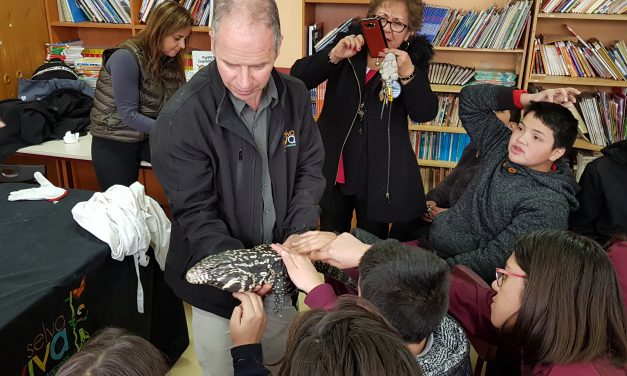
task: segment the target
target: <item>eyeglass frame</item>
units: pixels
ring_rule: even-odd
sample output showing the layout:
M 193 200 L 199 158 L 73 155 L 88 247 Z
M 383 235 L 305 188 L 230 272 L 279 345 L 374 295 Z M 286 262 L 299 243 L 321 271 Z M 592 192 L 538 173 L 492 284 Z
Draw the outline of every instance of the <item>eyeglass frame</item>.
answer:
M 503 282 L 506 278 L 503 277 L 505 276 L 509 277 L 511 276 L 521 278 L 526 280 L 528 277 L 527 275 L 519 274 L 500 268 L 496 268 L 496 283 L 498 287 L 502 287 Z
M 381 22 L 381 26 L 383 30 L 389 23 L 390 25 L 390 30 L 394 33 L 401 33 L 410 26 L 399 21 L 389 21 L 387 18 L 380 15 L 375 15 L 375 17 L 379 19 Z M 394 24 L 399 24 L 403 26 L 403 27 L 404 28 L 399 31 L 394 30 L 394 29 L 392 25 Z

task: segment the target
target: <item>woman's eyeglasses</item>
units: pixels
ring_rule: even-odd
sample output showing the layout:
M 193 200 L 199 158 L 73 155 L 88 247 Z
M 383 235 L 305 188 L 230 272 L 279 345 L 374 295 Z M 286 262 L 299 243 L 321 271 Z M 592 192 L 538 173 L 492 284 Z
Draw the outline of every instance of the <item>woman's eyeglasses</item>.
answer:
M 403 32 L 407 27 L 408 29 L 408 25 L 398 21 L 390 21 L 386 18 L 381 16 L 377 16 L 377 18 L 379 18 L 381 22 L 382 28 L 385 28 L 389 23 L 392 32 L 394 32 L 398 33 Z
M 525 275 L 519 274 L 511 272 L 501 268 L 496 268 L 496 277 L 497 287 L 501 287 L 504 280 L 511 276 L 525 279 L 529 278 Z

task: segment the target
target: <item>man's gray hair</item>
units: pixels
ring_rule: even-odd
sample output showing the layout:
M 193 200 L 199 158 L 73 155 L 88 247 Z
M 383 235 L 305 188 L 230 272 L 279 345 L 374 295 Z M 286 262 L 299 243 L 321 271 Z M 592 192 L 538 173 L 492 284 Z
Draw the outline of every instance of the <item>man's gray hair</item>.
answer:
M 233 14 L 241 15 L 245 17 L 250 24 L 261 23 L 268 27 L 272 32 L 276 52 L 278 52 L 282 38 L 278 8 L 276 4 L 275 0 L 213 0 L 213 18 L 211 27 L 213 37 L 216 38 L 222 20 L 227 18 Z

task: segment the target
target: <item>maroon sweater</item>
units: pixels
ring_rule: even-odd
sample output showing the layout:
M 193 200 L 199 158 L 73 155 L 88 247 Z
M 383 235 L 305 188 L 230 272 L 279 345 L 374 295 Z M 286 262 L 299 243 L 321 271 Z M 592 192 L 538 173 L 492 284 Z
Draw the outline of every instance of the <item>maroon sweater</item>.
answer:
M 453 268 L 449 298 L 449 314 L 455 318 L 464 328 L 469 336 L 474 336 L 484 341 L 497 346 L 503 343 L 503 339 L 491 323 L 490 319 L 492 298 L 496 293 L 484 283 L 480 284 L 472 277 L 467 268 L 457 266 Z M 521 367 L 521 375 L 526 376 L 627 376 L 626 370 L 613 367 L 607 359 L 600 359 L 593 362 L 583 363 L 544 365 L 538 365 L 532 368 Z M 623 269 L 627 269 L 627 267 L 623 261 Z

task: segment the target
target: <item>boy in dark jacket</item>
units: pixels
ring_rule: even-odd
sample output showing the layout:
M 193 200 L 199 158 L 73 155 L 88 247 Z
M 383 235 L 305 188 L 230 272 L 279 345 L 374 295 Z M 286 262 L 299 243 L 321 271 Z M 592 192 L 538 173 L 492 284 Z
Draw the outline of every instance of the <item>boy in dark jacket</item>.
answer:
M 489 85 L 465 87 L 460 94 L 460 118 L 464 127 L 479 150 L 482 166 L 469 187 L 454 206 L 434 219 L 428 235 L 428 245 L 450 264 L 465 264 L 487 281 L 493 281 L 495 267 L 504 264 L 516 240 L 521 236 L 535 230 L 546 229 L 567 229 L 569 213 L 579 207 L 575 195 L 577 186 L 569 166 L 560 159 L 573 144 L 577 134 L 577 121 L 566 107 L 573 104 L 578 91 L 571 88 L 546 90 L 532 95 L 512 88 Z M 525 116 L 512 133 L 497 117 L 494 112 L 524 107 Z
M 358 265 L 359 283 L 359 295 L 369 301 L 380 310 L 384 318 L 398 331 L 417 361 L 426 376 L 462 376 L 471 374 L 468 340 L 461 326 L 453 319 L 446 315 L 449 283 L 449 269 L 446 263 L 435 255 L 422 249 L 403 245 L 394 240 L 387 240 L 371 246 L 361 257 Z M 288 252 L 277 245 L 272 246 L 280 252 L 291 279 L 299 289 L 307 293 L 305 302 L 309 307 L 329 309 L 335 304 L 336 296 L 331 286 L 322 282 L 313 266 L 307 257 Z M 349 262 L 337 266 L 344 268 L 358 266 Z
M 614 234 L 627 233 L 627 202 L 624 195 L 627 191 L 627 139 L 607 146 L 602 150 L 603 156 L 589 163 L 586 167 L 580 179 L 581 191 L 576 195 L 580 205 L 578 210 L 571 215 L 571 229 L 578 233 L 592 238 L 604 245 Z

